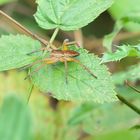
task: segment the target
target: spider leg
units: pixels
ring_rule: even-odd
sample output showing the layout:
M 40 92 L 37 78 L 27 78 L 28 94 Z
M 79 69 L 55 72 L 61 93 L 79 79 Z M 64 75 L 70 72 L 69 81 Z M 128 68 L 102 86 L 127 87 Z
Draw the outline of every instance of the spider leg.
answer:
M 73 42 L 67 42 L 66 44 L 67 46 L 72 45 L 78 45 L 76 46 L 80 47 L 78 43 L 75 41 L 71 41 Z
M 70 57 L 68 57 L 67 60 L 68 61 L 74 62 L 78 64 L 90 74 L 95 78 L 97 79 L 97 76 L 93 74 L 93 72 L 83 64 L 78 60 Z
M 51 58 L 46 58 L 46 59 L 39 61 L 41 62 L 45 62 L 43 64 L 38 67 L 33 71 L 25 77 L 25 80 L 34 74 L 34 73 L 38 71 L 42 68 L 47 64 L 52 64 L 58 62 L 60 60 L 58 58 L 50 57 Z M 36 62 L 36 64 L 37 64 L 37 63 Z
M 50 44 L 51 49 L 46 47 L 42 47 L 41 49 L 35 50 L 31 52 L 27 53 L 27 55 L 30 55 L 34 53 L 47 50 L 47 51 L 56 50 L 57 50 L 57 47 L 52 44 Z
M 69 39 L 65 39 L 63 42 L 62 46 L 62 50 L 68 50 L 67 44 L 69 41 Z
M 24 78 L 24 80 L 28 79 L 28 78 L 34 74 L 34 73 L 38 71 L 46 65 L 47 64 L 43 64 L 38 67 L 33 71 Z
M 38 63 L 43 61 L 44 60 L 39 60 L 37 61 L 36 61 L 21 68 L 18 70 L 21 71 L 27 69 L 30 67 L 31 67 L 36 64 L 38 64 Z
M 68 65 L 67 60 L 64 60 L 65 70 L 65 74 L 66 84 L 68 84 Z
M 33 51 L 26 54 L 26 55 L 30 55 L 37 52 L 43 51 L 47 49 L 48 48 L 44 47 L 43 48 L 36 50 Z
M 66 38 L 63 42 L 62 46 L 62 50 L 68 50 L 68 46 L 73 45 L 77 45 L 79 48 L 79 44 L 75 41 L 68 42 L 70 41 L 67 39 Z

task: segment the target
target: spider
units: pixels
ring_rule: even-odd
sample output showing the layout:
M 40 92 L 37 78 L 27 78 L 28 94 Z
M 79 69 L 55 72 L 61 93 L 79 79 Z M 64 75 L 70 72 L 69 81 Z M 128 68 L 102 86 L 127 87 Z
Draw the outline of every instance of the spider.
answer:
M 58 62 L 60 62 L 64 63 L 65 67 L 66 83 L 68 82 L 67 77 L 68 71 L 68 67 L 67 63 L 70 62 L 74 62 L 80 65 L 84 69 L 91 75 L 95 78 L 97 79 L 97 76 L 96 76 L 91 72 L 89 68 L 88 68 L 84 65 L 78 60 L 74 58 L 80 55 L 78 52 L 72 50 L 68 50 L 68 46 L 70 45 L 74 45 L 74 44 L 78 45 L 75 41 L 71 42 L 69 42 L 66 38 L 63 43 L 62 48 L 63 49 L 59 50 L 52 44 L 50 44 L 45 40 L 41 38 L 37 35 L 31 32 L 19 23 L 10 17 L 2 11 L 0 9 L 0 18 L 5 21 L 6 21 L 5 24 L 9 22 L 10 24 L 11 25 L 20 32 L 32 37 L 33 38 L 39 41 L 40 41 L 43 46 L 47 46 L 49 44 L 51 47 L 49 49 L 46 47 L 41 48 L 40 50 L 36 50 L 26 55 L 29 55 L 36 52 L 41 51 L 42 51 L 46 50 L 50 52 L 50 56 L 48 58 L 44 58 L 40 60 L 38 60 L 22 68 L 21 69 L 21 70 L 24 69 L 31 67 L 34 65 L 38 64 L 38 63 L 42 62 L 42 64 L 24 78 L 26 79 L 36 72 L 38 71 L 47 64 L 54 64 Z
M 31 65 L 30 63 L 29 65 L 24 67 L 24 69 L 32 66 L 37 64 L 41 62 L 44 62 L 33 71 L 24 78 L 26 79 L 28 78 L 36 72 L 40 70 L 42 68 L 47 64 L 47 65 L 50 64 L 54 64 L 58 62 L 60 62 L 64 63 L 65 67 L 65 75 L 66 83 L 68 83 L 68 62 L 74 62 L 78 64 L 84 69 L 91 75 L 95 78 L 97 79 L 97 76 L 96 76 L 91 72 L 89 68 L 88 68 L 78 60 L 75 58 L 73 57 L 76 57 L 80 55 L 79 52 L 71 50 L 68 49 L 68 46 L 73 45 L 77 44 L 75 45 L 79 46 L 78 45 L 74 40 L 73 42 L 69 42 L 67 38 L 63 43 L 62 48 L 61 50 L 53 50 L 50 52 L 50 56 L 48 58 L 44 58 L 35 62 L 34 61 Z M 29 55 L 36 52 L 40 51 L 44 51 L 45 49 L 45 47 L 41 48 L 40 50 L 36 50 L 28 54 Z

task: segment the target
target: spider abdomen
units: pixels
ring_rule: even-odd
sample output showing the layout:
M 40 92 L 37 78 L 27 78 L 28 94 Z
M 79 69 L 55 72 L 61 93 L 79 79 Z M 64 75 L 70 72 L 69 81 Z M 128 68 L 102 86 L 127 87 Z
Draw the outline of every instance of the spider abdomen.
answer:
M 72 50 L 53 50 L 51 54 L 51 57 L 75 57 L 81 55 L 77 52 Z

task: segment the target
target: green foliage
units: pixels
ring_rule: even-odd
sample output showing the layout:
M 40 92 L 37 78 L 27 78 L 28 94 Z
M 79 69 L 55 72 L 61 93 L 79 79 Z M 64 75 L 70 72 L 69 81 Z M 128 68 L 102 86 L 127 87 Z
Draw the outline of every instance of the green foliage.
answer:
M 53 65 L 48 65 L 43 68 L 38 72 L 33 75 L 33 83 L 39 87 L 41 91 L 46 92 L 50 92 L 55 98 L 59 99 L 70 100 L 93 101 L 101 103 L 102 102 L 110 102 L 116 100 L 116 94 L 114 90 L 114 85 L 112 84 L 112 80 L 110 75 L 107 69 L 104 65 L 100 65 L 100 59 L 89 53 L 85 50 L 81 48 L 74 49 L 80 53 L 80 55 L 78 58 L 81 62 L 83 64 L 93 73 L 97 76 L 97 79 L 94 77 L 86 70 L 78 64 L 72 63 L 68 63 L 68 83 L 66 83 L 66 80 L 64 64 L 60 63 L 57 63 Z M 95 1 L 91 0 L 85 1 L 65 1 L 67 0 L 62 1 L 58 1 L 40 0 L 38 3 L 38 8 L 37 12 L 35 16 L 38 22 L 48 27 L 46 29 L 58 28 L 66 30 L 72 30 L 77 29 L 86 25 L 94 19 L 101 13 L 109 7 L 113 2 L 113 0 L 109 0 L 101 1 L 103 0 Z M 32 55 L 26 55 L 33 51 L 41 48 L 40 42 L 35 41 L 28 37 L 21 35 L 14 36 L 12 35 L 9 36 L 3 36 L 0 40 L 1 45 L 0 48 L 0 65 L 0 71 L 23 67 L 37 60 L 41 60 L 40 53 L 36 53 Z M 32 72 L 39 64 L 34 66 L 31 70 Z M 48 53 L 47 59 L 50 54 Z M 45 11 L 47 7 L 48 11 Z M 82 17 L 80 16 L 83 12 Z M 5 61 L 2 60 L 5 59 Z
M 127 85 L 123 83 L 122 82 L 122 86 L 121 84 L 117 84 L 116 87 L 117 94 L 118 93 L 122 93 L 120 94 L 125 98 L 130 101 L 132 100 L 135 101 L 135 105 L 138 106 L 139 106 L 139 96 L 138 92 L 137 92 L 131 88 Z M 135 86 L 135 88 L 139 90 L 140 88 L 140 86 Z
M 118 20 L 123 17 L 128 16 L 128 14 L 132 12 L 136 14 L 134 15 L 139 15 L 136 13 L 140 12 L 140 7 L 139 9 L 140 1 L 138 0 L 115 0 L 114 4 L 113 4 L 109 10 L 110 13 L 114 19 Z M 140 31 L 140 27 L 139 23 L 134 22 L 136 23 L 134 23 L 130 22 L 124 25 L 124 26 L 127 30 L 132 31 Z
M 87 117 L 88 117 L 91 112 L 94 108 L 94 107 L 98 107 L 96 105 L 92 104 L 88 103 L 90 104 L 83 104 L 78 108 L 76 108 L 73 112 L 71 117 L 68 121 L 68 125 L 72 125 L 70 126 L 76 125 L 80 123 Z
M 131 127 L 134 120 L 135 120 L 137 123 L 139 119 L 139 115 L 138 115 L 134 112 L 133 112 L 126 106 L 122 104 L 115 102 L 117 103 L 100 104 L 100 105 L 89 103 L 91 104 L 83 104 L 76 108 L 75 109 L 72 114 L 71 118 L 69 118 L 70 125 L 74 127 L 74 126 L 81 125 L 82 123 L 83 130 L 87 133 L 96 135 L 103 134 L 107 134 L 113 131 L 116 131 L 129 128 Z M 85 108 L 88 108 L 86 107 L 91 108 L 87 110 L 89 111 L 85 111 Z M 79 111 L 80 113 L 80 114 L 78 113 Z M 119 116 L 118 114 L 119 111 Z
M 113 61 L 119 61 L 124 58 L 127 57 L 140 57 L 140 50 L 139 49 L 140 45 L 124 45 L 120 46 L 117 46 L 117 48 L 116 52 L 113 53 L 109 52 L 104 53 L 103 57 L 102 58 L 102 63 Z
M 69 48 L 73 49 L 81 54 L 75 59 L 77 59 L 89 69 L 97 76 L 97 79 L 94 77 L 78 64 L 73 62 L 68 62 L 68 83 L 66 83 L 65 69 L 63 63 L 57 63 L 53 65 L 48 65 L 43 68 L 32 76 L 33 83 L 40 88 L 40 90 L 46 93 L 48 93 L 46 92 L 52 93 L 53 97 L 58 98 L 56 99 L 71 100 L 92 101 L 101 103 L 104 102 L 111 102 L 116 100 L 116 94 L 114 90 L 114 85 L 111 83 L 113 82 L 109 73 L 105 65 L 100 65 L 100 59 L 92 54 L 90 54 L 85 50 L 81 48 L 75 48 L 75 46 Z M 33 71 L 39 66 L 34 66 L 31 71 Z
M 112 52 L 112 43 L 114 39 L 121 29 L 127 24 L 131 22 L 135 23 L 139 23 L 140 25 L 140 11 L 135 11 L 128 13 L 124 16 L 122 17 L 118 20 L 116 22 L 114 26 L 114 28 L 112 32 L 110 34 L 106 35 L 105 36 L 103 42 L 103 46 L 108 50 L 106 51 Z
M 33 79 L 33 83 L 39 87 L 41 91 L 46 92 L 51 92 L 55 98 L 59 99 L 70 100 L 78 100 L 87 101 L 104 102 L 104 101 L 108 102 L 116 100 L 116 94 L 114 90 L 114 87 L 112 83 L 111 77 L 105 66 L 99 64 L 100 62 L 99 58 L 95 57 L 94 55 L 90 54 L 85 50 L 81 48 L 76 48 L 76 50 L 74 45 L 73 49 L 79 52 L 80 56 L 78 58 L 81 62 L 83 64 L 93 72 L 97 77 L 97 79 L 91 76 L 91 74 L 86 71 L 83 67 L 76 63 L 68 63 L 68 84 L 66 83 L 65 76 L 65 71 L 64 64 L 60 63 L 58 63 L 55 65 L 49 65 L 44 68 L 43 68 L 38 72 L 34 74 Z M 0 65 L 0 69 L 1 71 L 6 70 L 23 67 L 24 66 L 33 62 L 39 59 L 39 54 L 41 53 L 36 53 L 32 55 L 27 55 L 28 53 L 38 49 L 41 47 L 40 43 L 37 41 L 35 41 L 30 38 L 23 35 L 12 35 L 8 36 L 3 36 L 0 40 L 1 43 L 0 48 L 0 61 L 1 61 Z M 34 70 L 35 66 L 32 70 Z
M 35 15 L 35 18 L 40 27 L 47 29 L 50 29 L 59 28 L 63 30 L 75 30 L 80 28 L 86 25 L 92 21 L 104 11 L 112 5 L 113 1 L 114 0 L 85 0 L 56 0 L 39 0 L 38 2 L 37 0 L 38 6 L 38 7 L 37 11 Z
M 37 53 L 32 56 L 27 55 L 27 53 L 32 52 L 34 50 L 41 48 L 41 44 L 37 41 L 36 41 L 31 38 L 24 35 L 10 35 L 6 36 L 2 36 L 0 39 L 0 71 L 2 71 L 12 69 L 19 68 L 23 66 L 27 65 L 36 60 L 37 56 L 41 53 Z
M 30 140 L 31 138 L 31 118 L 27 105 L 23 103 L 24 102 L 14 96 L 10 96 L 6 98 L 5 99 L 1 108 L 0 113 L 0 139 L 3 140 Z
M 103 40 L 103 46 L 108 50 L 106 51 L 112 52 L 112 43 L 114 39 L 119 32 L 123 27 L 123 22 L 120 20 L 116 21 L 116 22 L 114 26 L 114 28 L 112 32 L 113 33 L 111 33 L 107 35 L 106 34 Z
M 117 131 L 105 134 L 102 134 L 98 136 L 94 136 L 94 139 L 97 140 L 113 140 L 111 139 L 116 140 L 125 140 L 123 139 L 132 140 L 138 140 L 138 138 L 136 134 L 136 133 L 129 130 L 120 130 L 118 131 Z
M 8 3 L 9 2 L 13 2 L 17 0 L 0 0 L 0 5 Z
M 140 72 L 139 74 L 140 65 L 138 64 L 131 67 L 127 70 L 113 75 L 113 80 L 106 66 L 101 64 L 101 59 L 82 48 L 77 48 L 74 46 L 70 46 L 70 49 L 80 53 L 80 55 L 74 58 L 77 59 L 96 75 L 97 79 L 94 77 L 78 64 L 73 62 L 68 62 L 68 81 L 66 84 L 66 73 L 64 63 L 58 62 L 54 64 L 44 66 L 43 68 L 31 76 L 31 82 L 35 83 L 43 93 L 38 92 L 36 88 L 34 88 L 29 104 L 31 106 L 35 124 L 31 124 L 31 119 L 30 113 L 27 105 L 26 105 L 15 96 L 9 97 L 4 100 L 0 112 L 0 139 L 5 140 L 31 140 L 32 130 L 31 125 L 33 126 L 34 137 L 32 140 L 81 140 L 85 139 L 90 140 L 109 140 L 111 139 L 122 140 L 126 139 L 131 140 L 137 140 L 140 135 L 133 133 L 133 130 L 125 131 L 131 128 L 135 129 L 135 126 L 139 128 L 139 116 L 125 105 L 119 102 L 111 103 L 105 103 L 103 102 L 111 102 L 116 100 L 116 92 L 126 97 L 130 101 L 128 102 L 139 106 L 139 94 L 135 94 L 131 88 L 123 85 L 125 80 L 135 81 L 140 79 Z M 63 30 L 74 30 L 86 25 L 97 17 L 102 12 L 110 6 L 113 0 L 86 0 L 88 1 L 80 0 L 38 0 L 38 10 L 35 16 L 40 26 L 47 29 L 59 28 Z M 41 48 L 41 43 L 23 35 L 12 35 L 8 36 L 3 36 L 0 40 L 0 71 L 8 70 L 22 67 L 42 59 L 50 57 L 51 52 L 47 52 L 46 55 L 39 52 L 28 55 L 27 54 L 33 51 Z M 129 56 L 140 56 L 140 45 L 123 45 L 118 47 L 116 51 L 112 54 L 112 41 L 119 31 L 130 21 L 137 22 L 139 23 L 139 14 L 131 13 L 127 15 L 123 16 L 116 23 L 113 33 L 106 37 L 104 44 L 108 51 L 104 56 L 102 62 L 116 61 Z M 4 91 L 0 96 L 1 100 L 5 94 L 14 90 L 22 92 L 17 96 L 24 98 L 27 94 L 30 80 L 24 82 L 25 72 L 18 72 L 14 71 L 8 71 L 6 77 L 4 73 L 0 72 L 0 91 Z M 67 102 L 54 100 L 54 98 L 46 97 L 46 96 L 49 91 L 49 94 L 58 99 L 75 101 L 77 102 Z M 31 73 L 44 62 L 32 66 L 30 70 Z M 77 101 L 85 101 L 82 104 Z M 54 35 L 50 40 L 54 40 Z M 92 101 L 89 103 L 85 102 L 86 101 Z M 113 86 L 116 84 L 117 88 Z M 99 103 L 104 103 L 104 104 L 97 104 Z
M 40 95 L 38 92 L 35 96 L 35 94 L 31 97 L 33 97 L 32 103 L 33 107 L 34 119 L 36 124 L 35 129 L 37 129 L 33 132 L 35 132 L 36 139 L 34 140 L 57 140 L 55 139 L 62 140 L 77 140 L 79 135 L 78 132 L 79 128 L 78 130 L 76 127 L 71 129 L 67 124 L 67 121 L 70 115 L 71 115 L 71 111 L 75 105 L 71 102 L 69 102 L 59 101 L 56 109 L 53 109 L 51 105 L 50 107 L 50 101 L 54 100 L 51 97 L 49 101 L 48 98 L 43 98 L 45 97 Z M 30 103 L 31 105 L 31 102 Z M 74 137 L 71 137 L 72 136 Z
M 140 69 L 140 64 L 135 64 L 137 65 L 134 65 L 128 68 L 128 70 L 127 70 L 113 74 L 113 77 L 112 75 L 114 83 L 119 85 L 124 84 L 125 79 L 126 80 L 129 80 L 133 82 L 135 82 L 135 81 L 140 79 L 140 71 L 139 73 Z
M 131 12 L 124 17 L 123 16 L 123 20 L 130 22 L 134 22 L 140 24 L 140 11 L 134 11 L 132 12 Z

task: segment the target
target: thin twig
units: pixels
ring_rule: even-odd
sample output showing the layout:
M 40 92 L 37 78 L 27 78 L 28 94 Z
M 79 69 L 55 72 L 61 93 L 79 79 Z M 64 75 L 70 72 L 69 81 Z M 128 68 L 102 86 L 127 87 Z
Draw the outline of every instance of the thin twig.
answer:
M 47 41 L 41 38 L 37 35 L 33 33 L 19 23 L 15 20 L 2 11 L 0 9 L 0 17 L 2 17 L 6 20 L 8 20 L 12 22 L 14 24 L 25 34 L 30 36 L 35 39 L 36 39 L 41 42 L 43 46 L 45 46 L 49 43 Z
M 47 46 L 46 45 L 47 49 L 44 51 L 43 55 L 44 57 L 46 53 L 51 46 L 51 45 L 55 39 L 59 31 L 59 28 L 56 28 L 51 38 L 50 39 L 50 40 Z
M 140 109 L 136 106 L 132 104 L 123 97 L 122 96 L 117 94 L 116 97 L 117 95 L 118 99 L 130 108 L 138 114 L 140 115 Z

